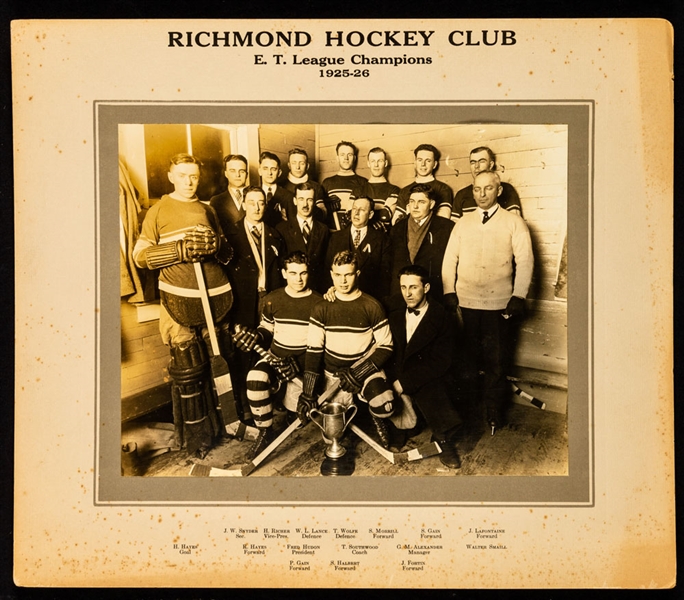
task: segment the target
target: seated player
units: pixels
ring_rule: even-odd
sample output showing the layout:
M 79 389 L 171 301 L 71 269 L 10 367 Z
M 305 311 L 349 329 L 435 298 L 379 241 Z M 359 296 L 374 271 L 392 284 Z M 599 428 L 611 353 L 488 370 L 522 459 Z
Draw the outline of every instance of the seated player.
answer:
M 321 300 L 321 295 L 308 287 L 309 272 L 309 262 L 305 253 L 297 250 L 287 255 L 283 261 L 282 273 L 287 285 L 272 292 L 265 297 L 261 321 L 257 330 L 243 328 L 235 335 L 236 347 L 249 353 L 258 344 L 269 349 L 274 359 L 261 358 L 247 375 L 247 396 L 254 422 L 261 432 L 250 451 L 250 458 L 257 456 L 273 439 L 273 399 L 283 382 L 287 382 L 283 404 L 288 411 L 288 421 L 292 422 L 296 417 L 297 401 L 302 389 L 293 379 L 304 370 L 304 360 L 307 344 L 309 319 L 313 306 Z
M 335 383 L 335 378 L 339 379 L 341 390 L 332 398 L 336 401 L 349 406 L 353 402 L 355 394 L 366 403 L 380 439 L 385 447 L 389 447 L 389 432 L 385 420 L 394 413 L 394 395 L 382 369 L 392 353 L 392 338 L 387 318 L 381 303 L 357 288 L 359 273 L 358 260 L 354 252 L 342 251 L 333 256 L 331 272 L 336 298 L 334 302 L 320 302 L 314 306 L 310 318 L 302 393 L 299 397 L 297 411 L 303 420 L 307 420 L 309 411 L 315 406 L 319 382 L 326 388 Z

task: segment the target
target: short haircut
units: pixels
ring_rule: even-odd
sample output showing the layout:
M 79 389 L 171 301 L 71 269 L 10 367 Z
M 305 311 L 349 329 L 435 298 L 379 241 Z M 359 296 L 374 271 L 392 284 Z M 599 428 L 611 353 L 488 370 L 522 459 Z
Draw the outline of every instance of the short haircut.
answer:
M 485 151 L 488 153 L 490 160 L 496 164 L 496 160 L 494 152 L 488 147 L 486 146 L 480 146 L 471 150 L 469 156 L 473 154 L 478 153 Z
M 356 146 L 352 143 L 344 140 L 339 142 L 336 146 L 336 155 L 338 152 L 340 147 L 345 146 L 347 146 L 351 148 L 355 157 L 356 156 L 358 155 L 358 150 Z
M 418 152 L 423 151 L 428 151 L 432 153 L 434 158 L 435 162 L 439 161 L 441 155 L 438 149 L 434 146 L 430 144 L 421 144 L 415 148 L 414 152 L 414 156 L 418 157 L 417 156 Z
M 369 204 L 369 208 L 372 212 L 374 209 L 374 204 L 375 206 L 374 200 L 370 198 L 367 196 L 361 196 L 354 198 L 353 202 L 359 201 L 360 200 L 364 200 L 368 202 Z
M 310 261 L 307 255 L 302 251 L 297 251 L 291 252 L 284 257 L 282 261 L 282 268 L 286 270 L 288 265 L 293 263 L 296 264 L 303 264 L 307 266 L 310 266 Z
M 344 250 L 339 252 L 334 255 L 332 262 L 331 267 L 336 266 L 341 266 L 349 264 L 353 265 L 355 271 L 358 271 L 359 266 L 358 263 L 358 259 L 356 253 L 348 250 Z
M 175 155 L 170 158 L 169 167 L 169 171 L 174 165 L 183 164 L 195 164 L 201 168 L 202 164 L 200 160 L 194 156 L 186 153 L 180 153 Z
M 375 147 L 370 150 L 369 151 L 367 156 L 369 157 L 371 153 L 382 153 L 385 157 L 386 160 L 387 158 L 387 154 L 385 150 L 383 148 L 379 147 Z
M 272 160 L 276 162 L 279 168 L 280 168 L 281 164 L 280 158 L 275 154 L 271 152 L 265 151 L 260 153 L 259 160 L 259 164 L 261 164 L 264 160 L 268 159 Z
M 297 147 L 296 147 L 289 150 L 288 155 L 288 161 L 291 156 L 297 154 L 305 156 L 308 164 L 308 153 L 304 149 Z
M 240 154 L 229 154 L 223 158 L 224 168 L 224 170 L 228 162 L 235 160 L 242 161 L 247 169 L 248 163 L 247 159 L 242 155 Z
M 266 195 L 262 187 L 252 185 L 252 186 L 245 187 L 242 192 L 242 197 L 244 202 L 247 196 L 250 192 L 259 192 L 262 196 L 264 198 L 264 202 L 266 199 Z
M 409 189 L 409 197 L 415 193 L 424 193 L 429 200 L 435 200 L 435 193 L 433 189 L 429 184 L 421 183 L 414 183 Z
M 295 197 L 297 191 L 302 191 L 313 190 L 315 193 L 315 188 L 313 184 L 311 182 L 307 181 L 296 185 L 295 188 Z
M 398 279 L 400 279 L 402 275 L 411 275 L 418 276 L 421 280 L 423 284 L 429 283 L 429 273 L 425 268 L 420 265 L 416 264 L 410 264 L 402 267 L 398 273 Z
M 481 175 L 485 174 L 489 174 L 493 175 L 495 180 L 496 180 L 498 186 L 502 185 L 501 184 L 501 180 L 499 175 L 496 171 L 492 171 L 486 170 L 488 171 L 482 171 L 475 176 L 475 179 Z

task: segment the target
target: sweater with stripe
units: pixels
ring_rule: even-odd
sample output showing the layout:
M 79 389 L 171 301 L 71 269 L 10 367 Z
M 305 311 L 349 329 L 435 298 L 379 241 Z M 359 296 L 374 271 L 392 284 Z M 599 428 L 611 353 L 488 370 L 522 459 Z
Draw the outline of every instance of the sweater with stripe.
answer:
M 221 231 L 215 211 L 211 207 L 196 200 L 182 201 L 165 194 L 160 201 L 150 208 L 143 222 L 141 234 L 133 250 L 134 261 L 149 247 L 183 239 L 186 234 L 198 225 L 208 226 L 220 237 Z M 199 295 L 185 292 L 183 290 L 199 290 L 193 263 L 183 262 L 159 269 L 160 288 L 180 296 Z M 203 262 L 203 270 L 209 292 L 225 287 L 230 290 L 227 276 L 220 265 L 214 260 Z
M 333 373 L 351 365 L 366 354 L 375 343 L 376 347 L 370 358 L 377 368 L 381 368 L 392 355 L 393 344 L 389 323 L 381 304 L 372 297 L 364 293 L 360 294 L 351 300 L 344 300 L 337 297 L 334 302 L 323 301 L 314 306 L 311 315 L 308 334 L 308 347 L 305 364 L 306 370 L 321 373 L 321 365 L 328 371 Z
M 298 358 L 303 368 L 304 355 L 307 349 L 309 321 L 313 307 L 321 301 L 322 297 L 319 293 L 309 290 L 310 293 L 304 296 L 293 297 L 287 292 L 287 288 L 283 287 L 271 292 L 265 297 L 261 320 L 258 329 L 264 338 L 271 340 L 270 349 L 271 353 L 280 358 L 294 356 Z

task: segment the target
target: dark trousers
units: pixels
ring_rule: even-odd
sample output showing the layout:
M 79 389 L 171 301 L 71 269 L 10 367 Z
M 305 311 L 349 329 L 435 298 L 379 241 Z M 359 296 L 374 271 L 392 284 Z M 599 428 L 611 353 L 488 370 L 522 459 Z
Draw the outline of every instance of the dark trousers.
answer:
M 463 322 L 463 341 L 464 347 L 462 369 L 463 388 L 471 401 L 477 402 L 481 399 L 486 409 L 488 419 L 498 417 L 508 396 L 509 389 L 506 377 L 511 360 L 511 319 L 503 319 L 503 310 L 484 310 L 462 308 Z M 478 378 L 482 373 L 482 383 L 481 397 L 478 392 Z

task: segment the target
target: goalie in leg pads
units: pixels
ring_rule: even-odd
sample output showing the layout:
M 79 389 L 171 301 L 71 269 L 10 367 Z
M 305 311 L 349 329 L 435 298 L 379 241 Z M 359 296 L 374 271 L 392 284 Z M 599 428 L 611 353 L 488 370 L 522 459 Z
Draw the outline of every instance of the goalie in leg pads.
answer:
M 214 209 L 198 201 L 196 194 L 200 173 L 200 161 L 189 154 L 179 154 L 171 157 L 168 176 L 175 189 L 171 194 L 165 196 L 148 211 L 142 226 L 141 234 L 134 247 L 133 256 L 137 266 L 159 271 L 159 286 L 161 298 L 159 327 L 163 342 L 170 347 L 172 357 L 169 372 L 173 382 L 172 391 L 174 419 L 178 445 L 202 456 L 206 455 L 219 429 L 219 422 L 213 397 L 206 350 L 199 331 L 206 323 L 194 263 L 202 262 L 215 323 L 220 323 L 225 317 L 232 304 L 232 290 L 221 264 L 227 264 L 232 254 L 232 249 L 223 236 Z
M 386 421 L 395 411 L 394 393 L 381 368 L 392 354 L 393 342 L 388 322 L 381 304 L 375 299 L 359 290 L 357 286 L 359 272 L 356 255 L 348 250 L 334 255 L 331 272 L 335 290 L 335 300 L 322 302 L 313 307 L 309 324 L 308 347 L 305 360 L 304 389 L 299 399 L 298 413 L 305 417 L 313 405 L 316 396 L 321 374 L 326 389 L 339 379 L 341 389 L 334 397 L 335 401 L 348 405 L 352 403 L 355 394 L 367 405 L 378 435 L 386 448 L 389 444 L 389 434 Z M 354 364 L 363 356 L 367 356 L 359 365 Z
M 288 421 L 292 422 L 296 417 L 297 400 L 303 388 L 294 380 L 303 370 L 308 335 L 309 317 L 314 305 L 321 301 L 322 296 L 308 287 L 309 271 L 309 259 L 303 252 L 295 251 L 284 258 L 282 273 L 287 285 L 265 296 L 260 324 L 256 331 L 241 327 L 235 335 L 235 346 L 244 351 L 251 351 L 257 343 L 261 346 L 267 347 L 274 359 L 260 359 L 247 375 L 247 397 L 255 424 L 260 430 L 260 434 L 250 452 L 250 458 L 256 456 L 274 439 L 273 428 L 273 400 L 284 384 L 283 406 L 288 410 Z

